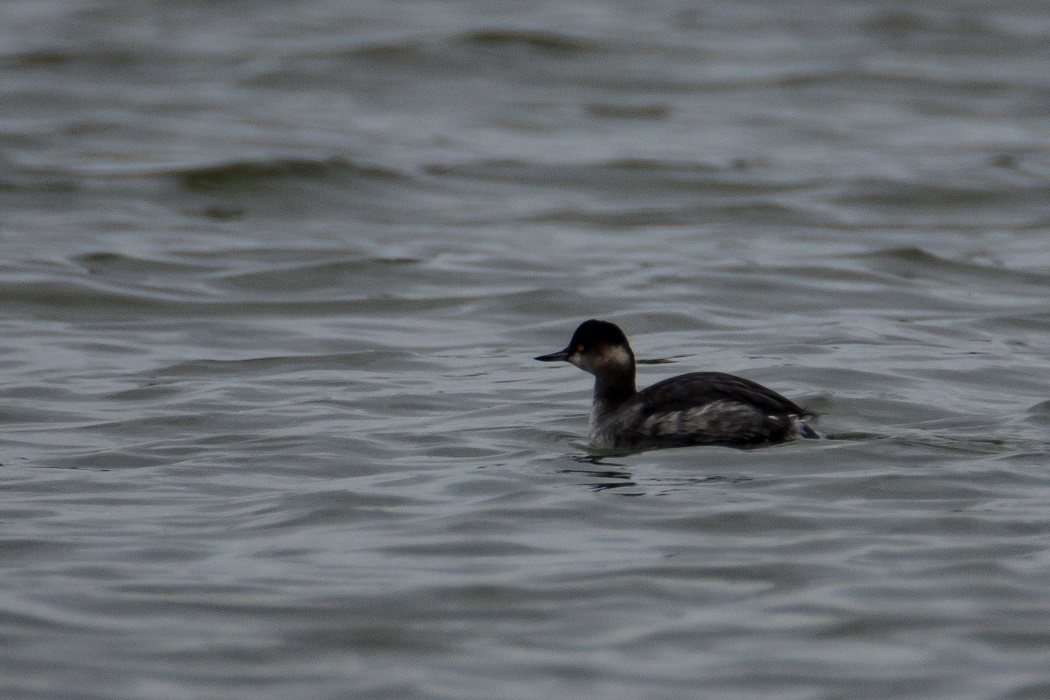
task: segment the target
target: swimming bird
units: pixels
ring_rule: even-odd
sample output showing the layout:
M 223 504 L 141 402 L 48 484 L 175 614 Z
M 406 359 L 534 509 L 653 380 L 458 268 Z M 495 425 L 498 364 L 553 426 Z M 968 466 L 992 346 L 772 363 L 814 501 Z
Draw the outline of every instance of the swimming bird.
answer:
M 813 415 L 782 395 L 751 380 L 720 372 L 694 372 L 666 379 L 640 391 L 636 390 L 636 358 L 623 331 L 613 323 L 593 319 L 584 322 L 576 329 L 568 346 L 561 351 L 536 357 L 540 361 L 566 361 L 595 376 L 590 439 L 592 446 L 599 449 L 639 449 L 693 445 L 720 445 L 742 448 L 820 436 L 804 422 Z

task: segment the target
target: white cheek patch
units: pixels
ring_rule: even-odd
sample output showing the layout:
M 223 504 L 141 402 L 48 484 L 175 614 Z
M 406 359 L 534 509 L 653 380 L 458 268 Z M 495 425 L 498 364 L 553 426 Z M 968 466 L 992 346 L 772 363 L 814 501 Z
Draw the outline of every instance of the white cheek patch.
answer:
M 629 353 L 621 346 L 616 346 L 606 354 L 605 360 L 607 363 L 614 364 L 618 366 L 625 366 L 630 364 L 631 359 Z
M 633 367 L 631 355 L 628 350 L 620 346 L 607 346 L 590 352 L 574 353 L 567 358 L 570 363 L 593 374 L 602 371 L 607 368 L 621 370 L 626 368 Z

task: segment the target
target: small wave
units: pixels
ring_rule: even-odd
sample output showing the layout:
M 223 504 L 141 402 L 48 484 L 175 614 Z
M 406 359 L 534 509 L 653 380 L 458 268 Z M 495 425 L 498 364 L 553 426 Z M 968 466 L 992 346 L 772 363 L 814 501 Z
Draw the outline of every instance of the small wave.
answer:
M 661 226 L 682 226 L 723 223 L 738 223 L 743 222 L 752 227 L 770 227 L 803 226 L 813 228 L 836 226 L 839 221 L 788 202 L 768 201 L 756 197 L 742 202 L 712 205 L 654 207 L 650 206 L 621 206 L 615 209 L 594 209 L 566 208 L 553 211 L 540 212 L 533 216 L 521 217 L 522 221 L 550 224 L 578 224 L 616 229 Z
M 51 70 L 79 64 L 96 67 L 125 69 L 129 66 L 140 65 L 146 62 L 144 54 L 133 50 L 124 50 L 112 47 L 94 47 L 81 49 L 61 48 L 45 48 L 26 51 L 0 58 L 0 66 L 21 69 L 32 69 L 36 68 Z
M 278 64 L 263 62 L 249 69 L 255 72 L 243 80 L 245 85 L 289 89 L 324 86 L 330 88 L 335 83 L 359 84 L 360 80 L 371 81 L 369 76 L 382 75 L 384 83 L 400 73 L 413 82 L 422 76 L 476 75 L 479 70 L 503 70 L 516 59 L 529 61 L 529 76 L 542 69 L 541 64 L 545 59 L 560 62 L 587 54 L 605 51 L 607 47 L 598 41 L 549 30 L 494 27 L 444 35 L 414 34 L 357 38 L 348 45 L 304 52 Z
M 997 201 L 1005 193 L 976 185 L 923 182 L 925 183 L 890 180 L 861 179 L 851 184 L 848 191 L 835 198 L 839 203 L 866 205 L 908 210 L 930 206 L 941 207 L 973 207 Z
M 220 287 L 268 295 L 313 292 L 324 287 L 336 290 L 352 288 L 355 279 L 402 274 L 408 274 L 406 268 L 416 267 L 422 263 L 421 259 L 406 257 L 389 258 L 385 257 L 363 257 L 286 263 L 270 266 L 266 269 L 242 270 L 231 271 L 221 276 Z
M 425 54 L 444 54 L 449 47 L 457 46 L 495 48 L 512 48 L 521 47 L 540 52 L 563 54 L 606 50 L 605 44 L 595 40 L 549 30 L 505 27 L 490 27 L 437 37 L 430 35 L 401 35 L 381 37 L 370 37 L 340 50 L 314 52 L 305 55 L 313 58 L 366 57 L 390 60 L 408 58 Z
M 32 176 L 18 175 L 20 176 L 0 178 L 0 192 L 5 193 L 38 195 L 53 195 L 77 192 L 80 188 L 79 184 L 73 180 L 46 176 Z
M 560 33 L 535 29 L 491 28 L 493 29 L 477 30 L 460 35 L 455 41 L 462 44 L 492 46 L 523 47 L 538 51 L 560 53 L 578 53 L 604 50 L 604 46 L 600 42 Z
M 955 257 L 940 255 L 918 246 L 903 246 L 850 255 L 850 259 L 871 261 L 871 266 L 882 272 L 888 272 L 899 277 L 925 280 L 949 278 L 956 279 L 963 284 L 973 284 L 982 278 L 997 283 L 996 289 L 1001 294 L 1022 292 L 1027 289 L 1043 289 L 1050 284 L 1050 275 L 1041 272 L 1013 269 L 989 260 L 969 256 Z M 1001 286 L 1008 282 L 1019 285 L 1017 289 Z
M 97 251 L 74 256 L 71 261 L 90 274 L 106 277 L 173 275 L 180 277 L 188 273 L 208 272 L 220 269 L 226 266 L 206 261 L 187 262 L 168 259 L 150 258 L 109 251 Z
M 274 182 L 331 180 L 335 181 L 358 180 L 385 181 L 407 179 L 402 173 L 373 164 L 358 163 L 340 158 L 313 159 L 297 157 L 254 160 L 240 160 L 204 166 L 179 169 L 172 172 L 182 187 L 194 191 L 211 191 L 233 188 L 249 188 Z
M 987 36 L 1017 36 L 1017 32 L 1010 32 L 1008 23 L 990 21 L 980 13 L 964 13 L 929 11 L 916 11 L 896 8 L 877 13 L 861 26 L 870 32 L 877 34 L 884 34 L 898 39 L 910 36 L 917 38 L 933 36 L 947 36 L 951 38 Z
M 615 104 L 602 102 L 588 104 L 583 108 L 587 114 L 594 117 L 612 119 L 649 120 L 659 120 L 669 117 L 673 111 L 670 105 L 657 103 L 645 104 Z
M 1012 175 L 999 182 L 993 177 L 928 180 L 919 181 L 860 178 L 827 195 L 827 200 L 834 205 L 847 208 L 855 215 L 863 211 L 878 216 L 884 225 L 889 220 L 906 220 L 909 225 L 923 225 L 929 222 L 939 226 L 949 224 L 954 227 L 983 228 L 990 226 L 1025 227 L 1046 220 L 1046 202 L 1050 197 L 1050 189 L 1045 182 L 1018 183 Z
M 756 163 L 740 160 L 718 163 L 695 161 L 677 161 L 652 158 L 616 158 L 586 163 L 548 163 L 532 162 L 521 159 L 491 159 L 449 164 L 432 164 L 423 168 L 424 173 L 435 177 L 545 185 L 553 187 L 577 186 L 584 187 L 615 185 L 618 198 L 626 189 L 619 185 L 630 185 L 626 190 L 657 185 L 660 191 L 673 189 L 697 192 L 698 188 L 739 191 L 748 193 L 789 191 L 822 183 L 811 180 L 785 180 L 762 177 L 757 173 Z

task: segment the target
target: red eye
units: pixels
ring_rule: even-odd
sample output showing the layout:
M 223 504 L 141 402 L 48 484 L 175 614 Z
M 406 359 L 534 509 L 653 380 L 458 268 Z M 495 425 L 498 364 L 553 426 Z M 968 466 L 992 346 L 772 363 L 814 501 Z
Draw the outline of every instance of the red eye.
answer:
M 583 352 L 585 348 L 585 346 L 581 344 L 576 347 L 576 351 L 579 352 Z

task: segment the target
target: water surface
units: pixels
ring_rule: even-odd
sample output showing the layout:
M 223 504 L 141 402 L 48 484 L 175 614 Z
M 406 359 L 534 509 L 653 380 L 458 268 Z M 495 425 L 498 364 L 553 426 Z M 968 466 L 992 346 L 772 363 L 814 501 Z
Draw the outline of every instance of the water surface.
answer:
M 1 427 L 0 687 L 7 698 L 876 698 L 1040 698 L 1050 695 L 1049 254 L 1050 13 L 1042 3 L 785 2 L 528 4 L 495 2 L 7 3 L 0 10 L 0 305 Z M 563 346 L 578 322 L 594 316 L 623 325 L 641 359 L 640 384 L 699 369 L 735 372 L 768 385 L 821 414 L 820 427 L 838 438 L 750 451 L 694 447 L 596 459 L 587 452 L 588 375 L 530 359 Z

